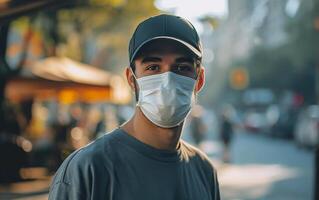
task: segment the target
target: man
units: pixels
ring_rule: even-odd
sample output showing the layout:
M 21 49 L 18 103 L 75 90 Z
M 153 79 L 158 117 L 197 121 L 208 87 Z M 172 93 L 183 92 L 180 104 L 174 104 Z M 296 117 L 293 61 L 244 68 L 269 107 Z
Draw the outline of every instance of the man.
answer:
M 136 29 L 131 39 L 129 46 L 130 67 L 126 68 L 126 76 L 129 84 L 135 92 L 137 104 L 134 116 L 122 126 L 69 156 L 60 167 L 55 176 L 50 189 L 49 200 L 78 199 L 133 200 L 176 200 L 180 199 L 199 200 L 213 200 L 220 199 L 218 182 L 216 173 L 208 158 L 201 152 L 180 139 L 183 123 L 193 104 L 196 95 L 204 85 L 204 69 L 201 65 L 202 50 L 198 35 L 191 23 L 179 17 L 170 15 L 159 15 L 143 21 Z

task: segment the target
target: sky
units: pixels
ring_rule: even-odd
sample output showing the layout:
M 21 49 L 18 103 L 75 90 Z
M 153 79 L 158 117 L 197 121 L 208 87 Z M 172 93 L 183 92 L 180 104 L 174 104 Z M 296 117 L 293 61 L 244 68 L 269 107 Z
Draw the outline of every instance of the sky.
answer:
M 209 15 L 210 16 L 223 17 L 227 17 L 228 11 L 228 7 L 227 0 L 158 0 L 155 2 L 155 6 L 161 10 L 170 12 L 176 15 L 178 15 L 187 19 L 194 25 L 198 32 L 202 31 L 201 23 L 200 25 L 199 18 L 201 17 Z

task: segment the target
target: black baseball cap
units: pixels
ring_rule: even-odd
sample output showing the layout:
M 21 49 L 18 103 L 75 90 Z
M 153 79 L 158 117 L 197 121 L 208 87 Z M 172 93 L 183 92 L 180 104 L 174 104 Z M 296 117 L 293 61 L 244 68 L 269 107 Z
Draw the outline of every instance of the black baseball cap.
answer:
M 162 14 L 157 16 L 151 17 L 140 23 L 133 34 L 129 44 L 129 57 L 130 63 L 132 63 L 140 49 L 147 43 L 154 40 L 159 39 L 167 39 L 174 40 L 181 43 L 186 47 L 199 58 L 203 57 L 202 56 L 202 48 L 200 40 L 197 32 L 193 25 L 189 21 L 178 16 L 170 15 L 166 14 Z

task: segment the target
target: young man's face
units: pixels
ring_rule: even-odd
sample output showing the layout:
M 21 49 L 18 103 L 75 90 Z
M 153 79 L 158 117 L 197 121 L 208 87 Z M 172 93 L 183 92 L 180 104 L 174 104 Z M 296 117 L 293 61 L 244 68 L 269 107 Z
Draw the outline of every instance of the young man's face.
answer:
M 195 88 L 195 92 L 198 92 L 202 87 L 204 83 L 204 68 L 199 65 L 194 55 L 193 55 L 182 45 L 177 42 L 172 40 L 159 39 L 146 44 L 141 51 L 135 60 L 135 68 L 134 72 L 136 77 L 139 78 L 146 76 L 159 74 L 170 71 L 175 73 L 181 75 L 192 78 L 197 80 Z M 131 70 L 127 69 L 127 74 L 128 82 L 134 90 L 135 85 L 133 76 Z

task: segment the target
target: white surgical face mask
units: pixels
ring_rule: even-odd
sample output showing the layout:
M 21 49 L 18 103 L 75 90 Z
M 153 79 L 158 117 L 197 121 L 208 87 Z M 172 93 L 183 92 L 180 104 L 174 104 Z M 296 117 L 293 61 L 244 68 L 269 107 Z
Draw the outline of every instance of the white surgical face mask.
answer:
M 194 101 L 194 97 L 193 93 L 195 84 L 196 81 L 194 79 L 171 72 L 165 72 L 165 73 L 138 78 L 137 81 L 139 88 L 139 98 L 137 104 L 140 108 L 143 113 L 150 121 L 158 126 L 165 128 L 171 128 L 179 125 L 183 122 L 190 110 Z

